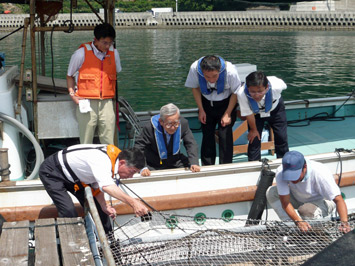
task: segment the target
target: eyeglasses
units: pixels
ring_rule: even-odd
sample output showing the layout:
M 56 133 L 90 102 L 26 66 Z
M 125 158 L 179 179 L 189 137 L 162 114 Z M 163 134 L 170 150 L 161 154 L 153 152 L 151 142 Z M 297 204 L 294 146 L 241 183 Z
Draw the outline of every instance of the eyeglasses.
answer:
M 165 123 L 163 124 L 167 127 L 165 128 L 171 129 L 169 128 L 173 127 L 177 128 L 180 124 L 180 120 L 173 122 Z
M 249 94 L 252 96 L 258 96 L 256 95 L 260 96 L 266 94 L 268 92 L 269 88 L 264 89 L 263 91 L 259 92 L 250 92 L 249 90 Z

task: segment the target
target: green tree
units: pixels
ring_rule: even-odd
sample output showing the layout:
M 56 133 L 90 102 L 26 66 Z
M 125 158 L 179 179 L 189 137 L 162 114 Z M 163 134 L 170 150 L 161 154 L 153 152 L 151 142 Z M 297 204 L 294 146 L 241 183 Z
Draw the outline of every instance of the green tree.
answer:
M 180 0 L 178 3 L 178 7 L 179 11 L 212 11 L 214 6 L 214 0 Z
M 151 9 L 151 8 L 162 7 L 173 7 L 175 10 L 175 0 L 155 0 L 149 1 L 145 0 L 127 1 L 119 0 L 117 1 L 116 2 L 116 8 L 119 8 L 121 11 L 126 12 L 144 12 Z

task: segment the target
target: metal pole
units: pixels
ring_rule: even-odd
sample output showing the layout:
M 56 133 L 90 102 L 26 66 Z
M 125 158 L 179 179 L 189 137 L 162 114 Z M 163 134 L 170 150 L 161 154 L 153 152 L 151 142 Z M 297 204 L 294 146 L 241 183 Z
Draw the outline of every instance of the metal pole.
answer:
M 115 262 L 110 248 L 105 234 L 104 228 L 103 228 L 99 214 L 97 210 L 91 190 L 91 189 L 90 185 L 85 188 L 85 194 L 86 200 L 88 204 L 88 208 L 90 212 L 95 224 L 97 229 L 98 235 L 107 263 L 108 266 L 115 266 Z
M 30 20 L 28 19 L 30 18 L 25 18 L 24 21 L 24 26 L 22 44 L 22 54 L 21 61 L 20 72 L 19 87 L 17 103 L 16 114 L 20 114 L 21 112 L 22 95 L 24 72 L 25 56 L 26 44 L 27 32 Z
M 176 14 L 178 11 L 178 0 L 176 0 Z
M 0 148 L 0 171 L 1 181 L 8 181 L 9 179 L 10 172 L 9 168 L 10 166 L 8 163 L 8 148 Z
M 36 52 L 35 31 L 34 32 L 35 25 L 35 0 L 30 0 L 30 26 L 31 46 L 31 50 L 32 72 L 32 89 L 34 108 L 33 112 L 34 126 L 35 137 L 38 142 L 38 117 L 37 96 L 37 80 L 36 59 Z
M 41 70 L 41 75 L 44 76 L 46 75 L 45 68 L 45 32 L 40 32 L 40 52 Z M 40 24 L 41 26 L 45 26 L 44 18 L 42 15 L 40 18 Z

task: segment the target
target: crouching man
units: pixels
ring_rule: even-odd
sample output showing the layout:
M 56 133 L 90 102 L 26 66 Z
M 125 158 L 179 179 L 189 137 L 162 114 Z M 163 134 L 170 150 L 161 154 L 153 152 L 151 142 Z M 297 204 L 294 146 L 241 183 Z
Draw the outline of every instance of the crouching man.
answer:
M 277 186 L 270 187 L 266 193 L 267 200 L 278 215 L 281 220 L 287 220 L 292 219 L 301 231 L 307 231 L 312 227 L 303 219 L 318 219 L 330 215 L 336 209 L 339 214 L 341 222 L 340 230 L 346 233 L 350 231 L 348 223 L 347 208 L 346 204 L 341 195 L 340 190 L 335 181 L 329 169 L 324 165 L 320 163 L 306 159 L 302 154 L 296 151 L 291 151 L 286 153 L 282 160 L 282 165 L 279 166 L 276 172 L 276 182 Z
M 85 200 L 85 191 L 84 187 L 89 185 L 93 190 L 94 199 L 104 228 L 106 233 L 112 232 L 112 228 L 109 217 L 115 218 L 116 213 L 115 209 L 105 202 L 104 193 L 105 193 L 131 206 L 138 217 L 147 214 L 148 210 L 142 202 L 129 196 L 120 189 L 116 184 L 119 178 L 125 179 L 133 177 L 134 173 L 139 173 L 145 164 L 144 154 L 136 149 L 130 149 L 121 151 L 113 145 L 80 144 L 72 146 L 48 157 L 41 165 L 39 173 L 40 178 L 47 192 L 52 199 L 58 211 L 58 217 L 77 217 L 78 215 L 73 202 L 68 192 L 74 195 L 83 207 Z

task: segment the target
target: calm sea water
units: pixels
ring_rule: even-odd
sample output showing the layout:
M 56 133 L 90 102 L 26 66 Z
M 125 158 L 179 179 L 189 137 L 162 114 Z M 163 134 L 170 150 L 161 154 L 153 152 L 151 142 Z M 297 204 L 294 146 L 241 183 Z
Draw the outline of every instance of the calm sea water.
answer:
M 256 64 L 259 70 L 263 70 L 268 75 L 274 75 L 284 79 L 289 87 L 283 94 L 285 100 L 304 99 L 344 95 L 355 88 L 355 32 L 324 31 L 278 32 L 242 32 L 229 29 L 147 29 L 123 30 L 119 29 L 117 33 L 117 47 L 120 53 L 123 70 L 118 76 L 119 86 L 119 94 L 125 97 L 137 111 L 156 110 L 166 103 L 173 102 L 181 108 L 196 107 L 191 91 L 184 87 L 185 80 L 192 62 L 202 56 L 209 54 L 217 54 L 234 63 L 249 63 Z M 68 64 L 72 53 L 81 43 L 92 40 L 93 32 L 74 32 L 70 34 L 54 31 L 52 44 L 53 48 L 54 76 L 58 78 L 65 78 Z M 22 33 L 17 33 L 0 42 L 0 52 L 5 52 L 7 65 L 20 65 Z M 46 33 L 46 59 L 47 75 L 51 75 L 51 48 L 50 33 Z M 28 38 L 26 66 L 30 67 L 30 42 Z M 0 32 L 0 38 L 6 33 Z

